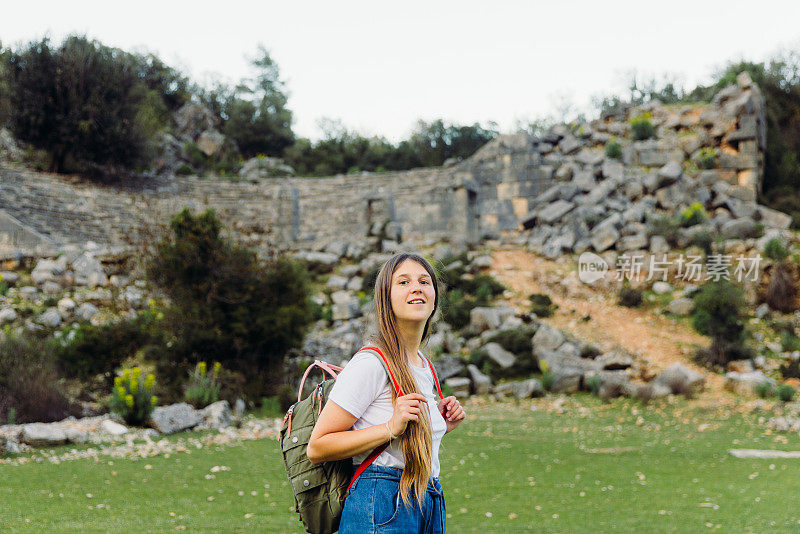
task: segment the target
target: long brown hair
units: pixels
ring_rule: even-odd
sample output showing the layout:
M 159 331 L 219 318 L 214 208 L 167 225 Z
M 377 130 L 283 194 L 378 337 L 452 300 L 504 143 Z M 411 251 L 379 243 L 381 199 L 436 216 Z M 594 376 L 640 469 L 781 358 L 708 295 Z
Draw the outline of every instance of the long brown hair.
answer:
M 388 361 L 389 367 L 399 383 L 404 393 L 420 393 L 406 357 L 406 348 L 400 335 L 396 317 L 391 304 L 392 276 L 400 264 L 407 260 L 411 260 L 421 265 L 429 273 L 435 293 L 434 307 L 424 326 L 421 342 L 425 341 L 430 333 L 431 325 L 438 308 L 439 296 L 439 286 L 434 270 L 430 263 L 420 255 L 412 253 L 398 253 L 383 265 L 376 279 L 374 294 L 374 304 L 375 308 L 372 341 L 382 349 Z M 432 434 L 428 410 L 423 409 L 417 422 L 410 422 L 400 438 L 405 464 L 400 483 L 400 492 L 404 503 L 408 506 L 410 490 L 413 488 L 415 496 L 421 504 L 424 497 L 431 472 Z M 397 394 L 391 386 L 392 404 L 396 402 Z

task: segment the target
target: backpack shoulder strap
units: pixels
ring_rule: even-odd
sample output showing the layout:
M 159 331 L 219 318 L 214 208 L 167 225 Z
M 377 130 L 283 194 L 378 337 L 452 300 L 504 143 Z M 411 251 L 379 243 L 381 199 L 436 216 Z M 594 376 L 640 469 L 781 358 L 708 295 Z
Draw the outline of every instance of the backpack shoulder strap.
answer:
M 433 376 L 435 387 L 441 401 L 444 398 L 436 372 L 431 360 L 427 358 L 420 352 L 418 353 L 425 363 L 426 362 L 430 369 Z
M 359 352 L 364 351 L 370 351 L 377 354 L 380 362 L 390 379 L 398 396 L 403 396 L 404 394 L 401 388 L 399 383 L 391 371 L 388 365 L 388 361 L 382 352 L 378 347 L 370 346 L 366 346 L 359 350 Z
M 373 450 L 368 456 L 359 466 L 355 472 L 344 494 L 343 499 L 348 495 L 352 486 L 360 475 L 388 448 L 390 442 L 386 442 Z M 379 348 L 371 346 L 361 348 L 360 352 L 365 350 L 376 353 L 381 364 L 384 368 L 392 383 L 398 396 L 403 396 L 402 389 L 388 366 L 388 362 Z

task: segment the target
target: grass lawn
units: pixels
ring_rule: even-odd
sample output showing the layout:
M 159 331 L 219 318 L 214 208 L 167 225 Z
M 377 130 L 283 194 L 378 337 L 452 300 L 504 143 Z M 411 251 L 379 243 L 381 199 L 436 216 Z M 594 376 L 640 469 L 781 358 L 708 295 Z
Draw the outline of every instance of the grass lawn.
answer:
M 647 407 L 623 398 L 606 405 L 587 395 L 502 403 L 467 401 L 469 420 L 444 440 L 441 454 L 442 474 L 448 512 L 448 531 L 488 533 L 514 531 L 561 532 L 797 532 L 800 528 L 800 510 L 795 507 L 800 489 L 800 459 L 736 459 L 726 451 L 730 448 L 800 450 L 800 436 L 770 434 L 757 420 L 770 414 L 732 414 L 728 407 L 699 408 L 682 399 Z M 199 531 L 208 532 L 303 532 L 294 513 L 277 444 L 274 440 L 245 441 L 236 446 L 213 446 L 138 460 L 113 458 L 87 459 L 0 466 L 0 527 L 3 532 L 100 532 L 116 530 L 131 532 Z

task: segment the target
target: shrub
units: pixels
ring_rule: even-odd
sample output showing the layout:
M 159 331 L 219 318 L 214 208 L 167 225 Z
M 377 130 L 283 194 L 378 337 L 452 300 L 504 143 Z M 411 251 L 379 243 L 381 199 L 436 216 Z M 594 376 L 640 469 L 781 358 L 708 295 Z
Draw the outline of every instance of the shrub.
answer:
M 798 274 L 797 265 L 784 261 L 773 266 L 766 291 L 765 296 L 765 300 L 772 309 L 786 313 L 790 313 L 798 309 Z
M 0 422 L 13 420 L 17 423 L 42 422 L 58 421 L 70 415 L 78 415 L 59 387 L 59 377 L 50 346 L 45 341 L 31 334 L 16 335 L 8 334 L 0 343 Z
M 789 384 L 784 383 L 778 386 L 775 390 L 775 395 L 783 402 L 789 402 L 795 397 L 796 391 L 794 387 Z
M 713 251 L 712 246 L 714 239 L 713 235 L 708 230 L 700 230 L 692 233 L 690 239 L 690 244 L 702 249 L 706 255 L 711 255 Z
M 757 396 L 763 399 L 772 396 L 773 392 L 773 388 L 769 381 L 764 381 L 759 383 L 754 386 L 754 390 Z
M 771 238 L 766 244 L 764 250 L 765 256 L 773 260 L 778 262 L 782 261 L 788 257 L 789 252 L 780 238 Z
M 75 164 L 121 165 L 129 168 L 145 165 L 152 154 L 151 140 L 162 125 L 160 121 L 162 101 L 144 82 L 140 58 L 78 36 L 70 36 L 57 48 L 51 47 L 49 39 L 29 43 L 25 49 L 12 53 L 8 59 L 8 74 L 11 128 L 17 138 L 47 151 L 50 157 L 50 169 L 56 172 L 77 170 Z
M 634 140 L 644 140 L 652 138 L 655 136 L 655 129 L 650 119 L 649 113 L 636 117 L 630 120 L 631 129 Z
M 599 375 L 593 374 L 587 378 L 586 383 L 590 391 L 593 395 L 598 396 L 602 385 L 602 381 Z
M 641 306 L 643 299 L 643 294 L 641 289 L 631 287 L 627 279 L 626 278 L 618 296 L 618 303 L 619 305 L 631 308 Z
M 671 246 L 676 247 L 678 246 L 680 235 L 680 223 L 675 219 L 665 216 L 653 216 L 648 218 L 647 227 L 648 225 L 648 232 L 650 236 L 657 235 L 663 236 Z
M 176 169 L 175 174 L 178 176 L 190 176 L 196 172 L 190 164 L 183 163 Z
M 538 369 L 533 353 L 532 338 L 536 330 L 529 326 L 523 326 L 513 329 L 503 330 L 488 338 L 487 342 L 495 342 L 517 357 L 515 364 L 507 369 L 501 369 L 493 362 L 484 357 L 478 365 L 489 363 L 486 367 L 490 376 L 506 378 L 527 376 Z
M 708 217 L 703 204 L 696 202 L 685 209 L 681 211 L 679 218 L 682 226 L 687 227 L 693 226 L 704 222 Z
M 730 281 L 722 279 L 718 281 L 708 283 L 703 286 L 694 297 L 694 314 L 692 318 L 693 327 L 701 334 L 710 336 L 712 340 L 709 356 L 709 362 L 713 365 L 723 365 L 727 363 L 731 350 L 742 345 L 744 334 L 743 312 L 745 304 L 742 290 Z
M 622 148 L 620 144 L 616 139 L 611 139 L 605 146 L 605 155 L 609 158 L 618 160 L 622 158 Z
M 800 339 L 790 330 L 783 330 L 781 333 L 781 346 L 783 351 L 791 352 L 796 350 L 800 350 Z
M 470 321 L 470 311 L 477 306 L 474 299 L 468 295 L 464 295 L 461 290 L 456 289 L 441 293 L 440 299 L 442 314 L 442 319 L 457 329 L 461 329 L 468 325 Z
M 244 374 L 251 397 L 258 400 L 282 382 L 281 371 L 285 355 L 290 349 L 299 347 L 309 323 L 313 320 L 308 275 L 300 264 L 285 258 L 278 258 L 263 264 L 258 261 L 254 251 L 237 245 L 222 235 L 222 224 L 212 209 L 198 216 L 185 209 L 171 220 L 172 235 L 157 244 L 155 253 L 149 261 L 148 275 L 168 296 L 172 304 L 165 312 L 164 324 L 173 341 L 169 351 L 161 351 L 158 369 L 160 379 L 170 390 L 177 391 L 187 371 L 199 361 L 218 361 L 227 368 Z
M 780 366 L 780 372 L 783 379 L 794 378 L 800 378 L 800 360 L 795 360 L 787 362 L 786 364 Z
M 696 160 L 697 166 L 701 169 L 712 169 L 716 167 L 718 154 L 717 149 L 710 147 L 705 147 L 699 150 Z
M 141 368 L 137 366 L 131 370 L 125 369 L 122 375 L 114 378 L 114 385 L 109 402 L 110 410 L 124 419 L 128 425 L 138 426 L 145 422 L 149 417 L 157 403 L 157 397 L 153 395 L 155 376 L 149 373 L 142 381 Z
M 165 335 L 161 322 L 161 312 L 149 310 L 141 313 L 134 319 L 97 326 L 87 324 L 79 326 L 54 339 L 54 350 L 58 364 L 64 376 L 85 380 L 98 374 L 112 371 L 139 350 L 149 345 L 163 344 Z
M 548 295 L 535 293 L 528 296 L 532 303 L 531 309 L 531 313 L 534 313 L 538 317 L 550 317 L 554 312 L 557 307 L 552 301 Z
M 549 370 L 546 361 L 540 361 L 539 366 L 542 371 L 541 381 L 544 391 L 551 391 L 555 380 L 555 376 Z
M 187 403 L 191 404 L 199 409 L 203 408 L 217 401 L 219 397 L 221 386 L 219 375 L 221 367 L 220 362 L 215 362 L 211 372 L 208 372 L 206 362 L 202 361 L 197 363 L 194 370 L 189 373 L 189 381 L 186 387 L 184 397 Z

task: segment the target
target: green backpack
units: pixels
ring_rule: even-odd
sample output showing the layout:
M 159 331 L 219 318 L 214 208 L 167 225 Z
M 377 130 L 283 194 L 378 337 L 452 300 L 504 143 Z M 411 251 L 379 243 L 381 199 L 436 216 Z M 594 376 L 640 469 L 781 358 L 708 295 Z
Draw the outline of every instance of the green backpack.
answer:
M 373 450 L 355 472 L 351 458 L 312 464 L 306 453 L 311 434 L 335 381 L 336 375 L 342 368 L 316 360 L 306 370 L 301 380 L 297 402 L 289 408 L 284 418 L 279 438 L 287 476 L 295 498 L 295 510 L 308 532 L 314 534 L 329 534 L 337 531 L 345 499 L 353 483 L 364 470 L 388 447 L 388 442 Z M 309 396 L 302 400 L 303 388 L 308 374 L 316 366 L 332 377 L 318 384 Z M 377 347 L 365 347 L 361 349 L 376 352 L 399 397 L 404 394 L 389 368 L 385 357 Z M 443 398 L 433 365 L 426 359 L 431 369 L 439 396 Z

